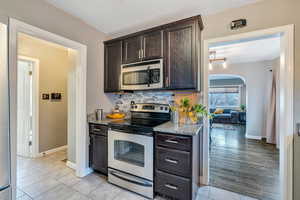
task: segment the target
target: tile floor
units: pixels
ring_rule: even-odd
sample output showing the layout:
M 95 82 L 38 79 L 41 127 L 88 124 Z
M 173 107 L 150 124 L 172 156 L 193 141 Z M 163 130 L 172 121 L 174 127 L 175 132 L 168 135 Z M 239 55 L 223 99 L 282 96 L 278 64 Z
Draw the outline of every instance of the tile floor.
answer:
M 74 171 L 66 166 L 66 163 L 62 161 L 66 158 L 66 151 L 62 151 L 37 159 L 31 159 L 19 157 L 18 159 L 17 184 L 17 200 L 145 200 L 145 198 L 112 185 L 108 183 L 105 177 L 95 173 L 89 175 L 83 178 L 76 177 Z M 234 193 L 208 186 L 204 186 L 199 189 L 197 200 L 256 200 L 251 198 L 239 195 Z M 159 196 L 156 200 L 163 200 Z

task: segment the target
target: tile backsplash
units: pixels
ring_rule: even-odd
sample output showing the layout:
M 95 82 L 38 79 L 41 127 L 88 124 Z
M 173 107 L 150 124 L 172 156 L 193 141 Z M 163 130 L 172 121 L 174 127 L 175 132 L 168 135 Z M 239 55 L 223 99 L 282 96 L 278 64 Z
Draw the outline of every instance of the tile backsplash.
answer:
M 114 104 L 119 106 L 120 110 L 124 111 L 125 112 L 129 112 L 131 103 L 133 101 L 136 103 L 154 103 L 167 104 L 172 103 L 172 102 L 174 99 L 174 93 L 172 92 L 136 92 L 134 93 L 129 93 L 114 95 L 113 100 L 113 102 Z
M 114 105 L 118 105 L 121 111 L 125 112 L 129 112 L 131 103 L 133 101 L 136 103 L 152 103 L 169 104 L 175 101 L 179 104 L 179 99 L 183 98 L 184 97 L 188 97 L 192 99 L 192 102 L 199 102 L 200 98 L 199 97 L 199 93 L 185 92 L 175 92 L 169 91 L 155 92 L 151 92 L 147 91 L 149 92 L 136 92 L 132 93 L 116 94 L 112 97 L 112 100 Z

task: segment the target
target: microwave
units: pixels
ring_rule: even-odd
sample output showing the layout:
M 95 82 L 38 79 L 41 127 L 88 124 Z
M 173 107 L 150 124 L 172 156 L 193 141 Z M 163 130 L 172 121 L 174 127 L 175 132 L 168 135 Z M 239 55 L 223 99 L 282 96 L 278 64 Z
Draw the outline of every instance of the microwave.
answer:
M 158 89 L 163 88 L 163 59 L 156 59 L 158 60 L 153 60 L 135 63 L 121 65 L 121 79 L 120 77 L 121 85 L 121 90 L 145 90 Z

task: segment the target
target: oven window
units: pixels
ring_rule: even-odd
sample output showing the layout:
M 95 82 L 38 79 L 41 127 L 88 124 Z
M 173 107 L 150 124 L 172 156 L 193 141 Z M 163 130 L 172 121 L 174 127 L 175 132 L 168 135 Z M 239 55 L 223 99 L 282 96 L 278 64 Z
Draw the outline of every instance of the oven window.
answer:
M 115 141 L 114 142 L 114 159 L 125 162 L 142 167 L 144 167 L 145 163 L 145 151 L 144 146 L 133 142 L 121 140 L 117 140 Z
M 149 75 L 147 70 L 140 70 L 142 71 L 125 72 L 122 74 L 123 78 L 123 85 L 145 85 L 149 83 Z

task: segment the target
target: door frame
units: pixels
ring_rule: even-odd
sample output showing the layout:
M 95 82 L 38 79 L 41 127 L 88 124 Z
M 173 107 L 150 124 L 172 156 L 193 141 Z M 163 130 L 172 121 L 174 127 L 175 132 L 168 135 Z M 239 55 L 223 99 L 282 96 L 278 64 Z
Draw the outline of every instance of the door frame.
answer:
M 86 92 L 87 58 L 87 46 L 78 42 L 69 39 L 25 23 L 16 19 L 10 18 L 9 21 L 9 72 L 10 96 L 10 123 L 11 145 L 11 159 L 13 200 L 15 200 L 16 196 L 16 160 L 17 162 L 16 152 L 17 114 L 17 89 L 16 91 L 17 80 L 18 38 L 18 33 L 24 33 L 47 41 L 52 42 L 77 51 L 78 55 L 76 59 L 76 138 L 80 138 L 80 140 L 76 140 L 76 175 L 79 177 L 83 177 L 92 172 L 88 165 L 88 144 L 86 106 Z
M 34 64 L 32 70 L 32 118 L 32 150 L 33 150 L 31 155 L 29 156 L 34 158 L 39 156 L 39 60 L 35 58 L 19 55 L 17 60 L 24 60 L 32 62 Z
M 203 90 L 204 100 L 204 105 L 208 106 L 208 94 L 209 84 L 208 80 L 209 72 L 208 65 L 209 67 L 209 47 L 211 44 L 225 42 L 241 40 L 248 38 L 264 37 L 269 35 L 280 34 L 281 36 L 281 52 L 280 56 L 281 60 L 280 67 L 280 109 L 279 111 L 280 119 L 279 129 L 280 137 L 280 190 L 281 200 L 292 200 L 293 196 L 293 140 L 294 132 L 293 128 L 294 124 L 293 118 L 293 109 L 294 77 L 294 24 L 272 28 L 249 32 L 211 39 L 204 40 L 204 58 L 203 56 L 204 64 L 203 70 L 204 72 L 204 86 Z M 203 175 L 200 179 L 202 184 L 208 185 L 209 183 L 209 124 L 207 120 L 205 120 L 204 125 L 203 159 Z

